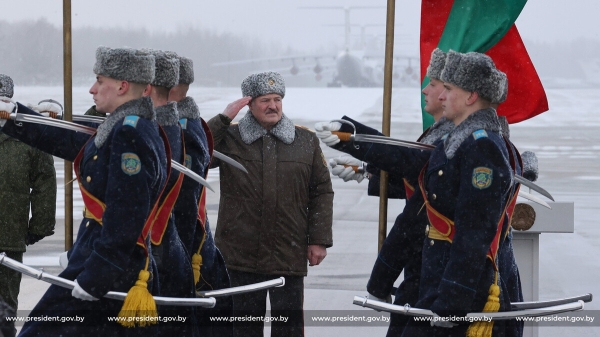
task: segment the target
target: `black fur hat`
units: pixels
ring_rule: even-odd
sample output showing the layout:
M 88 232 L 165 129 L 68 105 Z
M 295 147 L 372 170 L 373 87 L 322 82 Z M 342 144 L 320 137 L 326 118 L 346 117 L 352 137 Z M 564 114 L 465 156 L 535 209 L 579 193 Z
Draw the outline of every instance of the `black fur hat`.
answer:
M 475 52 L 471 52 L 463 54 L 450 50 L 447 54 L 446 63 L 440 77 L 442 81 L 450 83 L 470 92 L 476 92 L 483 98 L 493 103 L 501 103 L 505 100 L 508 86 L 506 74 L 498 70 L 490 57 L 484 54 Z

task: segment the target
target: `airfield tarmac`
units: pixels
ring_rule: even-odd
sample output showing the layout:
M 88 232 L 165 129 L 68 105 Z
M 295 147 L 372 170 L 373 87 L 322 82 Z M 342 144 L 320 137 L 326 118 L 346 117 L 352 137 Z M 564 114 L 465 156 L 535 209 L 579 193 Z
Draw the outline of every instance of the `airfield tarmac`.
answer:
M 511 139 L 522 152 L 528 150 L 536 153 L 539 161 L 540 174 L 537 183 L 552 193 L 557 201 L 572 201 L 575 206 L 575 232 L 563 234 L 541 234 L 539 300 L 567 297 L 587 293 L 600 294 L 600 261 L 600 232 L 597 219 L 600 215 L 600 119 L 595 115 L 600 99 L 597 89 L 547 89 L 550 111 L 533 119 L 511 126 Z M 362 315 L 365 311 L 351 303 L 354 295 L 366 296 L 365 287 L 377 254 L 378 198 L 366 196 L 367 183 L 345 182 L 333 176 L 334 197 L 334 246 L 328 250 L 328 256 L 319 267 L 309 267 L 309 274 L 305 281 L 305 310 L 337 316 Z M 345 114 L 376 128 L 381 129 L 382 89 L 318 88 L 288 88 L 284 102 L 284 112 L 298 124 L 313 128 L 315 122 L 339 118 Z M 25 263 L 54 274 L 59 274 L 58 256 L 64 249 L 64 197 L 63 160 L 56 159 L 59 194 L 57 205 L 57 222 L 55 234 L 30 247 L 25 255 Z M 393 95 L 391 136 L 414 141 L 421 132 L 418 89 L 396 88 Z M 203 117 L 207 119 L 222 111 L 228 102 L 240 97 L 239 88 L 194 88 L 190 94 L 199 104 Z M 306 322 L 306 336 L 385 336 L 386 326 L 374 323 L 357 323 L 345 325 L 319 325 Z M 539 327 L 539 336 L 563 336 L 575 333 L 579 336 L 597 336 L 600 331 L 600 301 L 586 304 L 586 314 L 596 318 L 592 325 L 577 324 Z M 44 293 L 49 285 L 25 276 L 21 287 L 19 314 L 26 315 Z M 62 87 L 23 87 L 14 89 L 20 102 L 33 102 L 44 98 L 62 97 Z M 219 198 L 218 170 L 210 170 L 209 181 L 217 193 L 207 195 L 208 216 L 215 229 Z M 75 88 L 73 105 L 75 113 L 83 113 L 92 103 L 86 88 Z M 388 230 L 403 206 L 403 201 L 391 200 L 388 207 Z M 82 201 L 76 187 L 74 191 L 74 222 L 76 231 L 81 217 Z M 328 158 L 342 154 L 323 145 L 324 155 Z

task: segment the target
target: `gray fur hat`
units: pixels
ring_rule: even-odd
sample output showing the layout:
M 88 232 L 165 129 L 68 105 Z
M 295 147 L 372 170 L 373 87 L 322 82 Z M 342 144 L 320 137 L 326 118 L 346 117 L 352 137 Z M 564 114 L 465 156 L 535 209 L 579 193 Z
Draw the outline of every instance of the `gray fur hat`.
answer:
M 190 84 L 194 82 L 194 76 L 193 61 L 187 57 L 179 56 L 179 84 Z
M 538 175 L 538 161 L 537 157 L 534 152 L 526 151 L 521 154 L 523 165 L 522 171 L 523 170 L 522 176 L 527 179 L 533 182 L 537 181 Z
M 426 75 L 427 77 L 439 80 L 441 74 L 446 62 L 447 55 L 440 48 L 435 48 L 431 55 L 429 66 L 428 66 Z
M 151 49 L 142 49 L 142 52 L 147 52 L 155 57 L 155 74 L 154 78 L 150 84 L 154 86 L 169 88 L 176 86 L 179 82 L 179 57 L 173 52 Z
M 450 50 L 447 54 L 446 63 L 440 77 L 442 81 L 455 85 L 467 91 L 476 92 L 483 98 L 493 103 L 502 103 L 506 97 L 508 87 L 506 74 L 496 69 L 495 65 L 491 58 L 485 54 L 474 52 L 464 53 L 460 53 Z
M 14 85 L 13 80 L 9 76 L 2 74 L 0 74 L 0 97 L 6 97 L 11 98 L 13 97 L 14 89 Z
M 243 96 L 250 96 L 254 98 L 264 95 L 271 94 L 279 94 L 283 98 L 285 95 L 285 83 L 283 78 L 278 72 L 264 72 L 262 73 L 252 74 L 243 80 L 241 87 Z
M 130 48 L 117 48 L 113 49 L 101 46 L 96 49 L 96 62 L 93 69 L 95 74 L 109 77 L 114 79 L 127 81 L 135 83 L 148 84 L 152 82 L 155 74 L 155 60 L 154 56 L 142 51 Z

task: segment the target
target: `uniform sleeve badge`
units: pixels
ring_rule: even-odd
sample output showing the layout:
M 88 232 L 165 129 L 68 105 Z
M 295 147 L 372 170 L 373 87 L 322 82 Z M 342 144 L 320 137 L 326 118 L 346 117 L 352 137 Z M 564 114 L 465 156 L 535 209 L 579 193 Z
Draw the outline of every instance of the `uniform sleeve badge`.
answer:
M 123 153 L 122 156 L 122 160 L 121 167 L 124 173 L 131 176 L 136 174 L 140 172 L 141 168 L 141 162 L 138 156 L 134 153 Z
M 491 186 L 493 175 L 493 170 L 486 167 L 478 167 L 473 170 L 472 183 L 474 187 L 481 190 L 487 188 Z
M 191 170 L 192 166 L 192 157 L 190 155 L 186 154 L 185 157 L 184 162 L 185 160 L 185 167 Z

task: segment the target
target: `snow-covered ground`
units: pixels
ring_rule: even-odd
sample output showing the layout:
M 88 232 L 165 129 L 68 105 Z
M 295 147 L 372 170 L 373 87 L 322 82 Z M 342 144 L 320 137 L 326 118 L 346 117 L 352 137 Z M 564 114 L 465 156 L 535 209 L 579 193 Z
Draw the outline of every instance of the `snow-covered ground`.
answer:
M 600 213 L 600 119 L 596 115 L 600 100 L 600 89 L 547 89 L 550 111 L 527 121 L 511 126 L 511 138 L 521 151 L 530 150 L 535 152 L 539 158 L 540 174 L 537 183 L 552 193 L 557 201 L 571 201 L 575 203 L 575 232 L 566 234 L 542 234 L 540 245 L 540 300 L 572 296 L 589 292 L 600 295 L 600 261 L 600 229 L 597 224 Z M 328 250 L 328 256 L 320 266 L 310 268 L 306 281 L 305 306 L 307 310 L 326 310 L 337 315 L 346 315 L 361 308 L 352 305 L 352 296 L 366 294 L 365 288 L 377 251 L 378 198 L 366 196 L 366 183 L 344 182 L 334 177 L 334 246 Z M 298 124 L 313 128 L 315 122 L 340 118 L 345 114 L 374 127 L 381 129 L 382 88 L 288 88 L 283 102 L 284 112 Z M 56 234 L 31 247 L 25 255 L 25 262 L 36 267 L 45 267 L 47 272 L 58 273 L 58 254 L 64 250 L 64 197 L 63 162 L 56 159 L 59 193 L 57 205 L 57 229 Z M 421 132 L 420 97 L 418 88 L 395 88 L 393 92 L 391 136 L 414 141 Z M 227 104 L 241 96 L 240 88 L 193 88 L 190 93 L 199 104 L 203 117 L 207 119 L 221 112 Z M 313 326 L 307 321 L 306 336 L 331 336 L 338 333 L 347 336 L 385 336 L 386 326 L 365 323 L 352 326 Z M 595 336 L 600 334 L 600 302 L 586 304 L 587 315 L 596 317 L 593 327 L 574 325 L 540 328 L 540 336 L 563 336 L 575 332 L 580 336 Z M 61 87 L 15 87 L 15 99 L 24 103 L 33 103 L 46 98 L 62 99 L 63 91 Z M 40 282 L 24 276 L 20 299 L 20 310 L 31 309 L 48 286 Z M 82 114 L 93 104 L 87 88 L 74 88 L 74 114 Z M 208 179 L 218 192 L 208 196 L 209 219 L 215 224 L 219 198 L 218 173 L 212 170 Z M 74 213 L 75 231 L 81 216 L 82 205 L 79 191 L 74 189 Z M 403 206 L 403 202 L 391 200 L 389 205 L 388 229 Z M 339 153 L 322 145 L 327 158 Z

